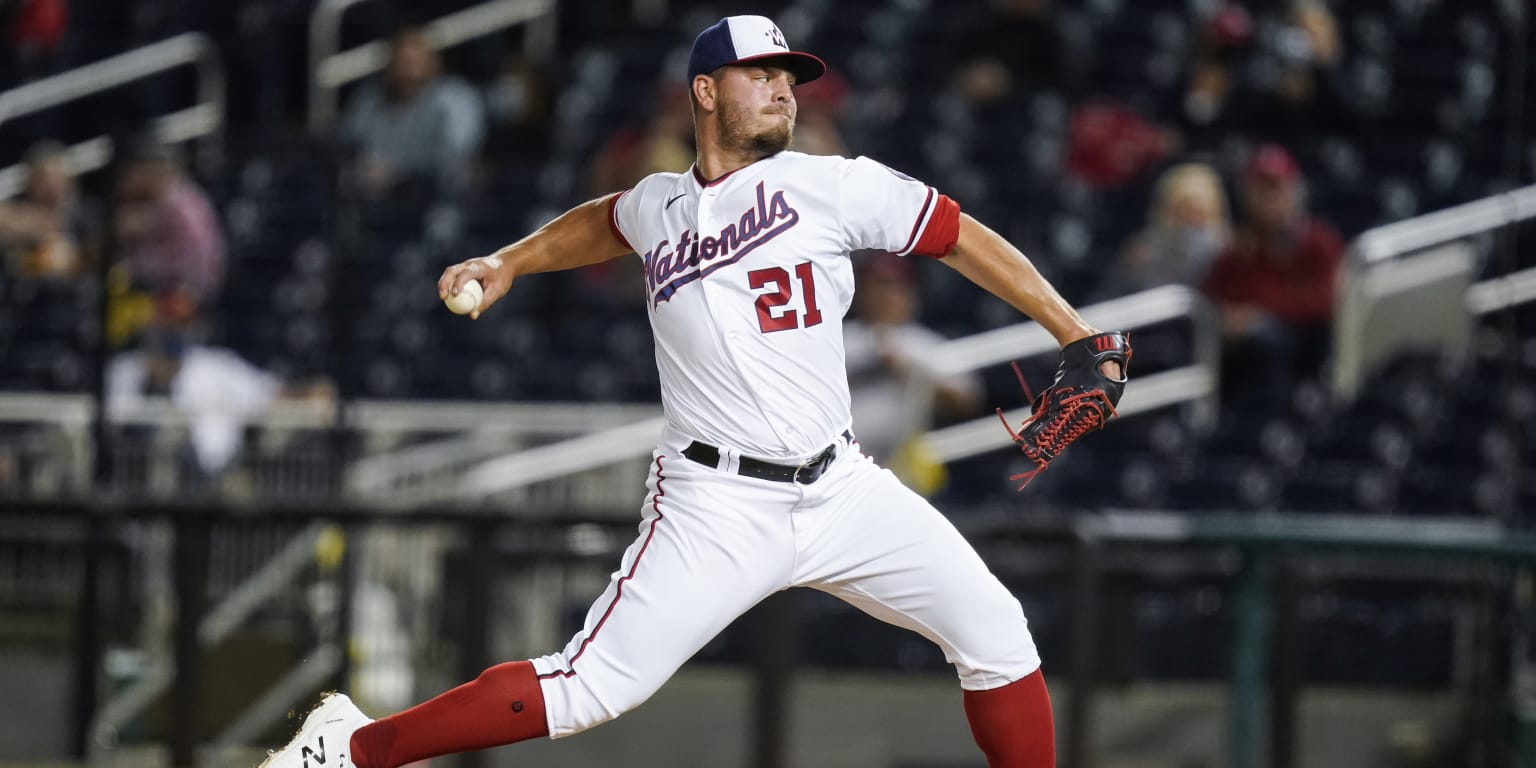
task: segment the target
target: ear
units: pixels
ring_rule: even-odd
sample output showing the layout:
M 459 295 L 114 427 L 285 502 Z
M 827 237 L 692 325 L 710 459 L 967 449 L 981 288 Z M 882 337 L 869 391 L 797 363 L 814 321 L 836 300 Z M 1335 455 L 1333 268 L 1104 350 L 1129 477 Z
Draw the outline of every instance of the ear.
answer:
M 695 104 L 704 112 L 711 112 L 715 110 L 718 93 L 716 80 L 710 75 L 701 74 L 696 76 L 691 84 L 691 93 Z

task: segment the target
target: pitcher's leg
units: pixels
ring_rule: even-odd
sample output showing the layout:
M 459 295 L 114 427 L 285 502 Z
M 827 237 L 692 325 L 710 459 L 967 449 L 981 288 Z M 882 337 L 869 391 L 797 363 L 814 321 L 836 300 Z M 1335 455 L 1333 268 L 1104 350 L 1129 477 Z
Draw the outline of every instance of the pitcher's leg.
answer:
M 428 758 L 451 753 L 481 749 L 546 736 L 548 731 L 543 695 L 531 662 L 521 661 L 501 664 L 485 670 L 478 678 L 408 710 L 361 727 L 352 734 L 350 744 L 354 763 L 360 768 L 397 768 Z
M 527 661 L 496 665 L 473 681 L 407 711 L 360 728 L 351 737 L 358 768 L 396 768 L 428 757 L 504 744 L 542 736 L 561 737 L 590 728 L 635 707 L 657 690 L 680 666 L 731 621 L 767 595 L 785 586 L 792 556 L 787 517 L 746 508 L 754 491 L 685 460 L 661 457 L 653 468 L 646 508 L 638 537 L 625 553 L 607 588 L 591 606 L 582 629 L 561 652 Z
M 965 690 L 987 690 L 1018 680 L 1038 669 L 1041 663 L 1020 603 L 996 577 L 955 527 L 923 498 L 905 487 L 889 472 L 866 461 L 831 502 L 840 508 L 828 511 L 825 526 L 817 528 L 814 540 L 802 547 L 796 583 L 829 592 L 881 620 L 916 631 L 938 644 L 957 671 Z
M 964 708 L 974 739 L 985 755 L 991 768 L 1055 768 L 1054 722 L 1050 698 L 1041 671 L 1037 671 L 1019 680 L 991 690 L 967 690 L 963 692 Z
M 561 738 L 614 718 L 646 700 L 688 659 L 739 615 L 788 582 L 793 553 L 788 516 L 775 509 L 794 497 L 786 489 L 776 491 L 783 499 L 739 479 L 683 458 L 658 458 L 639 538 L 632 544 L 603 594 L 592 604 L 582 628 L 560 652 L 533 660 L 545 699 L 551 737 Z
M 949 521 L 920 496 L 901 485 L 892 474 L 867 462 L 858 467 L 828 514 L 828 523 L 801 558 L 811 567 L 797 576 L 798 583 L 827 591 L 881 620 L 916 631 L 939 645 L 958 672 L 973 733 L 994 768 L 1036 768 L 1055 764 L 1052 716 L 1040 669 L 1040 660 L 1020 603 L 986 566 L 978 554 Z

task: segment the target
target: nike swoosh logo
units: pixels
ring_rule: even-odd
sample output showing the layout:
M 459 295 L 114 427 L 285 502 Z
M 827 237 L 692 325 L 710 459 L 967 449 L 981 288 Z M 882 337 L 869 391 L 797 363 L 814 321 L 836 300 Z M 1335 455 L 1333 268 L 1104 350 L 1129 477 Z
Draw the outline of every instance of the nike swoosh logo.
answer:
M 668 200 L 665 205 L 663 209 L 668 208 L 675 202 L 686 195 L 686 193 L 682 193 Z

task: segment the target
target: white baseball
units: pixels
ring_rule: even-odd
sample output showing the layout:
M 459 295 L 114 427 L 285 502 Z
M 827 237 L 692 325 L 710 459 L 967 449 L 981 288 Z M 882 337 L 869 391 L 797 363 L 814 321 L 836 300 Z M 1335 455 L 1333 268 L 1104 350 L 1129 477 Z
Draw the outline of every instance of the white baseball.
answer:
M 447 297 L 445 303 L 451 312 L 461 315 L 469 314 L 479 307 L 483 296 L 483 290 L 481 284 L 478 280 L 471 280 L 462 285 L 458 293 Z

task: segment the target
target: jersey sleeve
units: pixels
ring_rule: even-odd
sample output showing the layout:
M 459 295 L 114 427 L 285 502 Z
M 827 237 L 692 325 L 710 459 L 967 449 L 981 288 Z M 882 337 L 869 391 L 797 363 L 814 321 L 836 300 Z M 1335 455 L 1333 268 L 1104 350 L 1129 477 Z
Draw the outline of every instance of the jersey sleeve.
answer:
M 635 239 L 629 235 L 634 232 L 638 218 L 637 203 L 639 196 L 636 188 L 630 188 L 610 197 L 608 205 L 608 223 L 613 234 L 621 243 L 632 250 Z
M 938 258 L 948 254 L 958 239 L 960 207 L 952 199 L 930 186 L 866 157 L 861 157 L 845 162 L 839 187 L 840 216 L 850 250 L 875 249 L 902 255 L 914 254 Z

